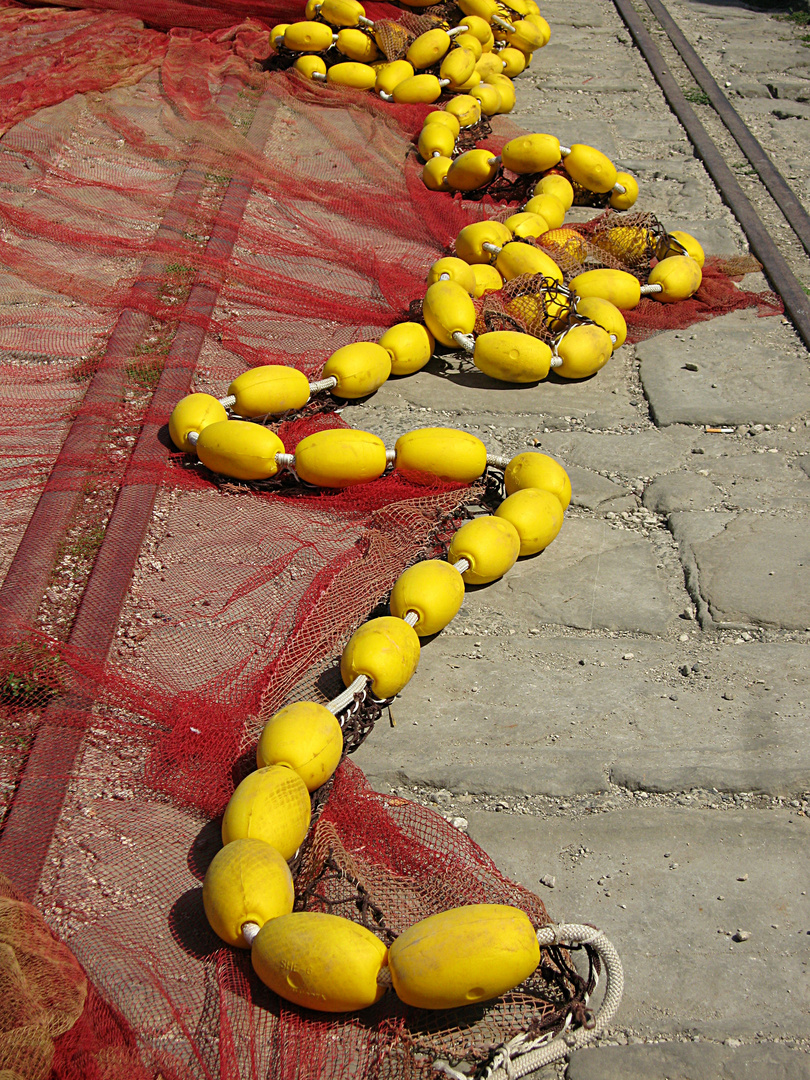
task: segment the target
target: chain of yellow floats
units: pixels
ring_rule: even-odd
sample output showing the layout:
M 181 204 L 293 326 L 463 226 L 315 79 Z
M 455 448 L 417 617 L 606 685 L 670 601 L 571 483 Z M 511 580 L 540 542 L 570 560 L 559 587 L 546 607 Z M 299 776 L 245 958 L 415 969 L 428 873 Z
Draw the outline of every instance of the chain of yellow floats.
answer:
M 539 939 L 525 912 L 505 904 L 475 904 L 435 914 L 404 931 L 389 948 L 363 926 L 336 915 L 293 911 L 294 887 L 288 864 L 310 827 L 310 793 L 328 781 L 343 755 L 340 716 L 364 691 L 383 701 L 400 693 L 418 667 L 420 638 L 440 632 L 461 608 L 465 585 L 496 581 L 521 557 L 539 553 L 557 536 L 572 493 L 563 467 L 541 452 L 520 453 L 510 461 L 490 456 L 483 443 L 469 432 L 427 427 L 402 435 L 391 451 L 372 433 L 355 430 L 323 430 L 299 441 L 293 456 L 263 422 L 299 410 L 320 393 L 351 401 L 371 395 L 392 375 L 407 375 L 422 369 L 439 345 L 468 353 L 486 375 L 512 383 L 538 382 L 553 368 L 564 378 L 579 379 L 597 372 L 627 337 L 624 316 L 646 294 L 668 304 L 691 296 L 700 285 L 703 254 L 695 239 L 681 232 L 665 236 L 646 286 L 624 270 L 586 269 L 567 283 L 557 262 L 531 240 L 561 228 L 577 187 L 602 195 L 614 210 L 628 209 L 635 201 L 639 186 L 596 149 L 578 143 L 569 148 L 547 133 L 522 134 L 506 143 L 499 156 L 478 148 L 456 153 L 460 132 L 487 116 L 510 111 L 516 99 L 512 79 L 530 63 L 532 51 L 546 44 L 551 33 L 534 0 L 457 0 L 464 22 L 432 26 L 408 44 L 403 59 L 383 60 L 380 51 L 391 40 L 392 22 L 371 23 L 358 0 L 308 0 L 303 21 L 272 28 L 272 42 L 309 79 L 373 91 L 386 101 L 431 103 L 453 95 L 427 117 L 418 140 L 425 186 L 434 191 L 467 192 L 487 187 L 501 170 L 538 177 L 530 200 L 506 221 L 482 220 L 460 230 L 452 254 L 436 261 L 428 274 L 421 321 L 394 324 L 375 342 L 355 342 L 332 353 L 315 383 L 295 368 L 274 365 L 251 368 L 233 381 L 222 399 L 195 392 L 175 407 L 169 425 L 172 441 L 215 473 L 246 481 L 266 480 L 286 469 L 308 484 L 335 489 L 371 482 L 393 468 L 438 481 L 472 482 L 490 467 L 503 468 L 506 496 L 492 515 L 469 520 L 453 536 L 446 560 L 430 559 L 406 568 L 393 587 L 389 616 L 372 619 L 359 628 L 346 645 L 339 664 L 346 691 L 327 705 L 303 701 L 286 706 L 266 724 L 257 746 L 257 769 L 238 785 L 224 813 L 221 848 L 204 878 L 203 901 L 209 924 L 225 943 L 250 950 L 254 969 L 266 985 L 290 1002 L 324 1012 L 353 1011 L 373 1004 L 391 987 L 406 1004 L 444 1010 L 494 998 L 525 981 L 540 961 Z M 520 301 L 533 303 L 553 336 L 551 345 L 528 332 L 498 331 L 476 334 L 476 299 L 519 276 L 531 285 Z

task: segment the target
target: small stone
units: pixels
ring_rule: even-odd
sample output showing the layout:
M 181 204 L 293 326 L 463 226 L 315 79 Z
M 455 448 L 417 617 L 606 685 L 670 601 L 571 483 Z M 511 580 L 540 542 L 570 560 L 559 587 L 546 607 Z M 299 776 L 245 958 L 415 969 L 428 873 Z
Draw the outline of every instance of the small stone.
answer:
M 673 693 L 669 695 L 669 700 L 673 701 L 677 701 L 679 699 L 679 695 L 677 693 Z
M 742 875 L 737 877 L 737 880 L 742 882 L 748 880 L 749 876 L 746 872 L 745 874 Z
M 731 701 L 735 699 L 735 695 L 733 691 L 728 690 L 723 692 L 722 697 L 725 700 Z
M 634 653 L 630 652 L 629 652 L 622 655 L 622 659 L 625 660 L 630 660 L 634 659 Z
M 684 370 L 693 372 L 697 372 L 699 369 L 698 365 L 692 362 L 688 362 L 683 365 Z
M 724 1045 L 733 1048 L 737 1048 L 743 1045 L 740 1039 L 733 1038 L 729 1038 L 724 1041 Z
M 732 940 L 736 942 L 743 942 L 751 938 L 751 932 L 742 929 L 738 929 L 732 936 Z
M 540 876 L 539 883 L 551 889 L 555 888 L 556 884 L 556 878 L 554 875 L 547 874 Z
M 692 448 L 691 453 L 694 455 L 704 455 L 704 450 L 701 446 L 696 448 Z
M 679 635 L 679 639 L 678 637 L 679 642 L 685 642 L 689 640 L 689 635 L 686 633 Z
M 468 821 L 466 818 L 458 816 L 460 817 L 453 817 L 451 820 L 451 824 L 460 831 L 466 832 L 468 827 Z
M 674 862 L 668 867 L 672 870 L 679 868 L 679 864 L 680 863 Z
M 684 664 L 679 666 L 678 671 L 683 676 L 689 676 L 690 672 L 690 668 L 688 664 Z

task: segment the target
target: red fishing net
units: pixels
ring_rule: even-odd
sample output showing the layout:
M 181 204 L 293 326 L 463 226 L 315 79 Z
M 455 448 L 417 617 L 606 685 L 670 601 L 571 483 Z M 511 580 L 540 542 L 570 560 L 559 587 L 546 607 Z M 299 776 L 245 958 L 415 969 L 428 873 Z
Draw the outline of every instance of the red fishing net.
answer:
M 424 484 L 395 474 L 361 488 L 322 494 L 286 479 L 249 486 L 218 479 L 168 445 L 165 424 L 176 401 L 192 388 L 221 396 L 234 376 L 256 363 L 290 363 L 316 379 L 332 350 L 351 341 L 375 338 L 423 294 L 425 272 L 465 224 L 501 207 L 426 191 L 412 147 L 427 107 L 391 106 L 366 93 L 313 85 L 292 71 L 268 70 L 270 23 L 301 16 L 297 3 L 131 3 L 65 9 L 0 6 L 0 256 L 0 531 L 4 583 L 0 592 L 0 688 L 3 812 L 0 866 L 10 876 L 0 946 L 4 1000 L 14 990 L 13 1037 L 0 1047 L 0 1072 L 82 1079 L 406 1077 L 428 1075 L 434 1057 L 478 1063 L 517 1031 L 554 1030 L 570 1015 L 582 1021 L 588 987 L 560 949 L 545 950 L 537 977 L 494 1005 L 426 1018 L 388 998 L 368 1014 L 331 1019 L 290 1008 L 257 983 L 244 956 L 221 946 L 206 927 L 199 882 L 219 842 L 216 818 L 250 761 L 261 721 L 289 699 L 327 699 L 338 684 L 334 660 L 351 631 L 383 600 L 402 568 L 443 550 L 465 504 L 481 500 L 483 489 Z M 481 900 L 517 903 L 541 926 L 548 919 L 539 900 L 505 880 L 481 851 L 434 813 L 371 792 L 356 769 L 344 761 L 298 862 L 298 904 L 347 914 L 387 937 L 427 913 Z M 317 406 L 277 425 L 288 452 L 308 432 L 345 421 Z M 742 293 L 718 272 L 695 302 L 709 315 Z M 41 989 L 55 981 L 85 1002 L 76 1017 Z M 87 974 L 58 944 L 11 891 L 35 905 Z M 672 327 L 699 316 L 698 309 L 665 309 Z M 29 964 L 18 950 L 35 938 L 43 946 Z M 398 9 L 379 3 L 369 15 L 398 19 Z M 23 1061 L 11 1046 L 39 1046 Z

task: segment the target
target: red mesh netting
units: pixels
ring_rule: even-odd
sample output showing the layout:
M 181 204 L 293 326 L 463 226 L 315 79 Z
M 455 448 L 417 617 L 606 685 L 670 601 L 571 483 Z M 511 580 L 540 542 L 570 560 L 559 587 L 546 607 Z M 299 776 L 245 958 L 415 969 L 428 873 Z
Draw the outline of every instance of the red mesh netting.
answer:
M 7 965 L 2 988 L 16 987 L 20 1024 L 37 1041 L 41 1075 L 67 1080 L 395 1077 L 427 1076 L 432 1056 L 482 1062 L 491 1048 L 520 1030 L 552 1030 L 572 1011 L 582 1020 L 585 986 L 560 951 L 546 951 L 537 977 L 493 1006 L 425 1019 L 388 998 L 369 1014 L 332 1019 L 304 1014 L 279 1002 L 255 981 L 245 957 L 217 944 L 200 908 L 200 880 L 219 841 L 216 818 L 249 763 L 261 720 L 297 696 L 326 700 L 338 685 L 334 661 L 348 635 L 386 595 L 403 566 L 442 550 L 464 504 L 482 499 L 482 487 L 428 486 L 395 473 L 365 487 L 322 495 L 287 479 L 247 486 L 218 479 L 168 445 L 165 426 L 172 407 L 191 388 L 221 396 L 237 373 L 260 362 L 289 364 L 316 378 L 332 350 L 399 322 L 423 290 L 426 271 L 466 222 L 503 210 L 497 199 L 463 200 L 425 190 L 413 145 L 427 107 L 388 105 L 368 94 L 312 85 L 291 71 L 267 70 L 270 23 L 300 16 L 299 3 L 128 3 L 77 3 L 78 12 L 0 3 L 0 430 L 0 568 L 0 746 L 2 762 L 0 865 L 74 955 L 43 933 L 44 950 L 87 995 L 68 1027 L 56 1027 L 29 984 L 13 943 L 0 942 Z M 424 914 L 478 899 L 519 904 L 540 926 L 547 917 L 538 899 L 502 878 L 482 852 L 433 813 L 371 792 L 351 764 L 343 762 L 298 866 L 299 904 L 339 909 L 387 936 Z M 665 316 L 688 321 L 750 302 L 718 268 L 707 273 L 698 299 Z M 345 421 L 318 403 L 276 425 L 288 451 L 310 431 Z M 400 17 L 394 6 L 367 5 L 371 18 Z

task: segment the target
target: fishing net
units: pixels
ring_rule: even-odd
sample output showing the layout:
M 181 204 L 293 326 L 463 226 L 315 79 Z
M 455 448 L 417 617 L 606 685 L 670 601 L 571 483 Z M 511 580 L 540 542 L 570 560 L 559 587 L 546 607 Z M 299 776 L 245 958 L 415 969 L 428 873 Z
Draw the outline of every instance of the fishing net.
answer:
M 0 145 L 0 561 L 1 867 L 9 876 L 0 917 L 0 978 L 10 1009 L 0 1068 L 16 1075 L 84 1080 L 224 1078 L 422 1077 L 437 1056 L 477 1066 L 518 1031 L 540 1034 L 585 1021 L 595 971 L 578 974 L 565 950 L 550 945 L 533 980 L 492 1005 L 428 1017 L 388 997 L 365 1014 L 327 1019 L 286 1005 L 255 981 L 246 955 L 225 948 L 209 931 L 201 909 L 200 881 L 219 842 L 217 817 L 251 761 L 260 724 L 287 700 L 327 700 L 339 684 L 335 659 L 352 630 L 380 606 L 405 565 L 443 552 L 464 511 L 486 497 L 485 485 L 459 486 L 391 473 L 372 484 L 327 494 L 288 479 L 248 485 L 218 478 L 168 444 L 165 425 L 175 402 L 192 388 L 221 396 L 234 376 L 259 363 L 289 363 L 315 379 L 334 348 L 378 336 L 423 295 L 425 272 L 465 223 L 503 209 L 495 199 L 463 200 L 425 190 L 413 147 L 427 107 L 391 106 L 366 93 L 316 85 L 270 63 L 269 25 L 300 16 L 297 4 L 127 3 L 69 9 L 0 5 L 3 135 Z M 444 820 L 412 803 L 374 793 L 346 760 L 315 803 L 316 824 L 297 861 L 297 905 L 347 914 L 387 939 L 424 914 L 482 900 L 517 904 L 539 928 L 549 921 L 539 900 L 502 877 L 482 851 Z M 346 424 L 333 402 L 318 398 L 304 413 L 274 423 L 288 451 L 311 432 Z M 365 699 L 347 728 L 347 750 L 359 744 L 380 718 L 381 706 Z M 718 293 L 702 301 L 708 314 L 744 295 L 717 270 Z M 378 3 L 371 16 L 403 22 L 399 9 Z M 665 311 L 671 327 L 697 316 L 681 308 Z

